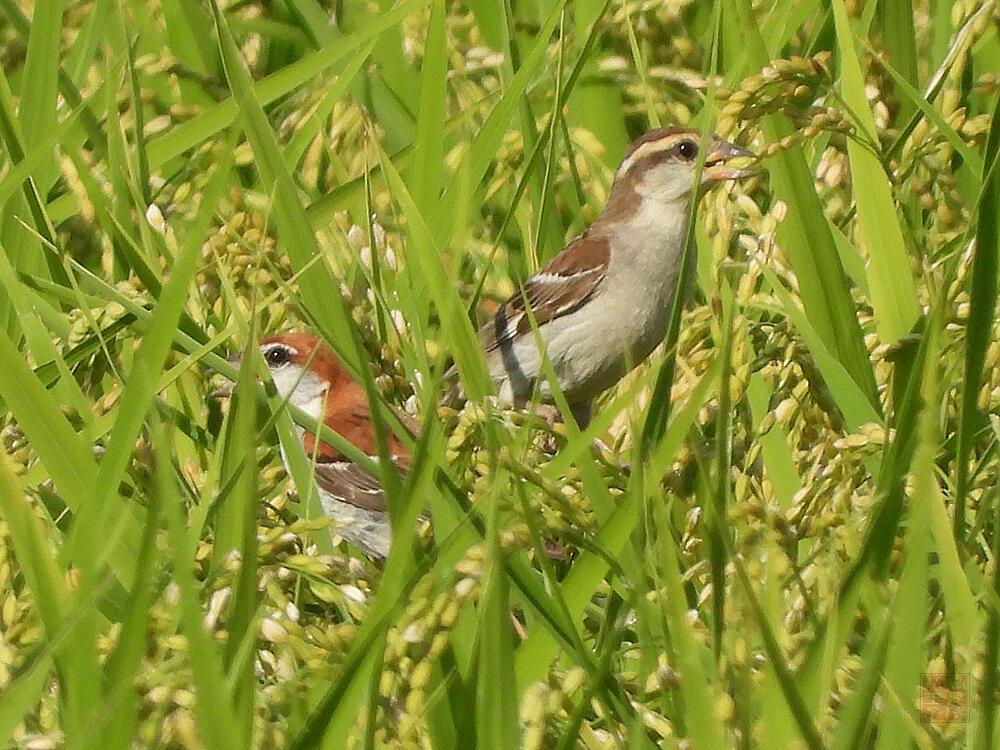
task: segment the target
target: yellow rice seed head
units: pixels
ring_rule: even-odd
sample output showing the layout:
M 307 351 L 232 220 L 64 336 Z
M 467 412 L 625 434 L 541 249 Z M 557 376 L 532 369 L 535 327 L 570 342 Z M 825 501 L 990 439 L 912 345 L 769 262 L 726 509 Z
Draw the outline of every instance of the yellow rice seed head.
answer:
M 425 701 L 424 692 L 418 689 L 414 689 L 409 692 L 406 697 L 404 703 L 404 709 L 406 713 L 413 717 L 419 716 L 423 711 Z
M 534 725 L 530 725 L 525 727 L 522 737 L 522 747 L 526 750 L 541 750 L 545 747 L 546 731 L 544 726 Z
M 428 684 L 432 670 L 432 665 L 429 660 L 425 659 L 417 663 L 413 670 L 410 679 L 410 684 L 412 688 L 421 690 Z
M 550 689 L 545 683 L 535 682 L 528 686 L 524 692 L 518 713 L 522 723 L 528 726 L 544 726 L 546 719 L 545 709 Z

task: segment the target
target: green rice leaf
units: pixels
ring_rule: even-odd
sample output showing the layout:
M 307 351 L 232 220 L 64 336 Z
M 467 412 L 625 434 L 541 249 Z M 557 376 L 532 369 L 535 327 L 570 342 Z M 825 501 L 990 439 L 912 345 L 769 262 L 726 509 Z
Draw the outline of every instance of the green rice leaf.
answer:
M 868 272 L 871 298 L 880 337 L 883 342 L 890 343 L 911 331 L 919 311 L 915 287 L 911 274 L 907 272 L 909 261 L 890 188 L 889 180 L 877 156 L 869 150 L 871 144 L 878 144 L 874 120 L 865 97 L 864 82 L 854 45 L 854 39 L 842 0 L 833 1 L 841 65 L 841 93 L 855 119 L 860 138 L 867 142 L 868 147 L 854 139 L 848 139 L 848 154 L 850 159 L 860 235 L 869 257 Z

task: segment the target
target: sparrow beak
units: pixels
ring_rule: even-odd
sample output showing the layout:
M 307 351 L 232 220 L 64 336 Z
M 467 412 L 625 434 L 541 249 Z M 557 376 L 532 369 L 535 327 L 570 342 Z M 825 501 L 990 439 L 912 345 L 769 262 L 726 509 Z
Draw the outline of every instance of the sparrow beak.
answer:
M 231 396 L 235 383 L 229 382 L 209 393 L 209 397 L 218 399 L 227 398 Z M 227 357 L 227 362 L 238 369 L 242 364 L 242 356 L 238 353 Z
M 228 383 L 214 390 L 208 394 L 209 398 L 220 399 L 227 398 L 232 395 L 234 384 Z
M 712 143 L 710 152 L 706 156 L 703 173 L 703 180 L 732 180 L 744 178 L 756 174 L 758 170 L 748 164 L 744 166 L 734 166 L 726 162 L 735 159 L 739 159 L 741 164 L 751 160 L 756 160 L 755 154 L 734 144 L 715 137 Z

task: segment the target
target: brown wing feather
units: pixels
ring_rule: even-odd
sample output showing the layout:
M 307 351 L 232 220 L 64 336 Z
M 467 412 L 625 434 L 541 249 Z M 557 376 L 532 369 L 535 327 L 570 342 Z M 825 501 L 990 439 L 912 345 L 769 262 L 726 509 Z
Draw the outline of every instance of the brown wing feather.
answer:
M 610 251 L 607 238 L 584 233 L 567 246 L 525 284 L 523 291 L 516 293 L 499 308 L 493 318 L 480 332 L 480 342 L 486 351 L 494 350 L 517 335 L 523 335 L 531 331 L 531 318 L 525 312 L 529 308 L 538 326 L 573 311 L 591 297 L 604 279 L 608 265 Z
M 369 511 L 387 512 L 384 495 L 379 479 L 374 475 L 353 463 L 341 460 L 316 464 L 315 470 L 315 480 L 318 487 L 341 501 Z

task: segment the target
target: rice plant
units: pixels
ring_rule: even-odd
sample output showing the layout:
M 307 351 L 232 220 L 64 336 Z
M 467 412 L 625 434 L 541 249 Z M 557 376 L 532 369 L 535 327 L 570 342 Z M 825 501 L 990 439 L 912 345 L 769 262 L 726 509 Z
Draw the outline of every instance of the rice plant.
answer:
M 663 0 L 399 0 L 17 3 L 0 1 L 0 437 L 0 737 L 12 748 L 810 748 L 998 748 L 1000 350 L 996 321 L 999 193 L 1000 7 L 994 0 Z M 548 420 L 495 400 L 474 332 L 493 310 L 598 215 L 629 140 L 668 124 L 717 133 L 759 155 L 758 176 L 712 189 L 701 201 L 691 239 L 690 292 L 663 346 L 597 402 L 590 425 Z M 269 388 L 252 354 L 259 336 L 305 329 L 324 337 L 365 389 L 382 431 L 395 431 L 415 457 L 405 477 L 325 430 L 322 437 L 383 478 L 395 537 L 387 560 L 371 561 L 345 543 L 319 508 L 310 462 L 294 427 L 310 425 Z M 454 364 L 470 400 L 459 408 L 441 405 Z M 423 426 L 410 436 L 386 407 L 404 408 Z

